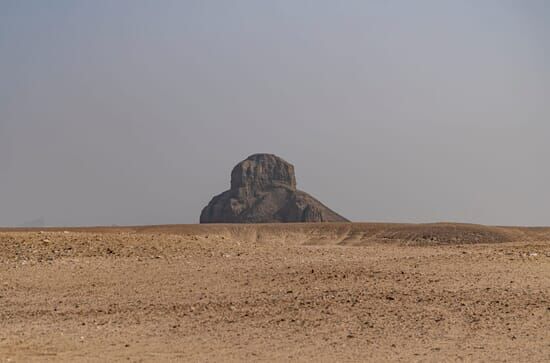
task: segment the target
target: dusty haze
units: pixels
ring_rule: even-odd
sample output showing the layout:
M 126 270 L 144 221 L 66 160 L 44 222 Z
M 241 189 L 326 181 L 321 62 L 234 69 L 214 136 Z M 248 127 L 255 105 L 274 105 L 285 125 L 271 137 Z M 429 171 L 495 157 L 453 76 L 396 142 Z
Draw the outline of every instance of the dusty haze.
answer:
M 348 1 L 337 4 L 327 1 L 23 1 L 0 2 L 0 226 L 17 226 L 43 220 L 46 225 L 82 225 L 195 223 L 210 197 L 229 186 L 228 172 L 238 162 L 254 152 L 276 153 L 295 165 L 299 186 L 351 220 L 419 222 L 449 220 L 490 224 L 550 225 L 550 169 L 548 165 L 550 125 L 550 8 L 546 1 L 465 1 L 452 3 L 436 1 Z

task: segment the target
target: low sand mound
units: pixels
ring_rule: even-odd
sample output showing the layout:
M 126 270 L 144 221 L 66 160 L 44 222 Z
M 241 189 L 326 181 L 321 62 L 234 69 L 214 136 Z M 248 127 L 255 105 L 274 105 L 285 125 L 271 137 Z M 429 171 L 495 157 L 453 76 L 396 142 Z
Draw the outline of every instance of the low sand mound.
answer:
M 411 244 L 464 244 L 497 243 L 521 240 L 546 239 L 550 236 L 541 231 L 536 235 L 531 231 L 513 228 L 497 227 L 491 227 L 480 225 L 442 223 L 438 224 L 382 224 L 360 223 L 336 223 L 334 224 L 301 224 L 281 226 L 277 225 L 243 226 L 233 226 L 228 236 L 233 239 L 241 239 L 269 243 L 280 242 L 285 244 L 326 245 L 337 245 L 358 246 L 370 243 L 384 243 L 391 242 Z
M 498 227 L 470 224 L 445 223 L 423 224 L 361 223 L 294 223 L 292 224 L 227 224 L 193 225 L 155 226 L 137 228 L 136 232 L 161 232 L 179 234 L 183 233 L 214 237 L 222 237 L 232 240 L 260 243 L 273 243 L 287 245 L 337 245 L 358 246 L 370 243 L 386 243 L 390 242 L 410 244 L 460 244 L 497 243 L 514 241 L 539 240 L 550 240 L 550 228 Z
M 440 223 L 438 224 L 427 224 L 398 226 L 387 229 L 377 234 L 377 238 L 383 240 L 389 240 L 423 244 L 427 243 L 462 244 L 510 242 L 523 235 L 514 230 L 496 227 L 490 227 L 481 225 L 465 224 Z

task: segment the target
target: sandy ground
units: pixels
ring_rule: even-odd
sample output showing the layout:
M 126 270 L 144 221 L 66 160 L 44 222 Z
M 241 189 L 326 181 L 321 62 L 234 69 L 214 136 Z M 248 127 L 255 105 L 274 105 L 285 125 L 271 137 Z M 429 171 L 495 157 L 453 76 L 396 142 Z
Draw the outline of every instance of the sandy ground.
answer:
M 367 224 L 330 227 L 306 226 L 289 227 L 283 226 L 188 226 L 54 230 L 0 230 L 0 362 L 43 361 L 411 361 L 433 362 L 450 361 L 486 361 L 537 362 L 550 361 L 550 247 L 547 230 L 487 229 L 472 227 L 423 227 Z

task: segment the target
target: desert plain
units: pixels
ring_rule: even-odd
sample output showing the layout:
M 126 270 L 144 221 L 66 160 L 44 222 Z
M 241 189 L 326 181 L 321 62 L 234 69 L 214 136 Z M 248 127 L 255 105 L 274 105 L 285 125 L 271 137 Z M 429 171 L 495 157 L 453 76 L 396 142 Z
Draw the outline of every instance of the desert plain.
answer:
M 373 361 L 432 362 L 453 361 L 550 362 L 550 228 L 492 227 L 465 224 L 299 223 L 293 224 L 235 225 L 187 225 L 120 227 L 24 229 L 0 229 L 0 362 L 42 361 L 190 361 L 194 362 L 245 361 Z

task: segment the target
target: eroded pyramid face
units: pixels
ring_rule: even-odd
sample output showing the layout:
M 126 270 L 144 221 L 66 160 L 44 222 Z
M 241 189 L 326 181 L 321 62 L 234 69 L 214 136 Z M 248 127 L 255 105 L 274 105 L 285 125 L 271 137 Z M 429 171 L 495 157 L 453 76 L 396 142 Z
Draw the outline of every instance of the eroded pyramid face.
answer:
M 215 196 L 202 211 L 200 218 L 200 223 L 267 223 L 290 222 L 343 222 L 347 220 L 330 209 L 308 194 L 296 189 L 296 180 L 293 165 L 272 154 L 254 154 L 236 165 L 233 169 L 231 175 L 231 189 Z
M 254 154 L 235 166 L 231 174 L 231 189 L 244 188 L 262 190 L 272 187 L 287 187 L 291 189 L 296 189 L 296 183 L 294 169 L 293 165 L 274 155 L 270 154 Z

